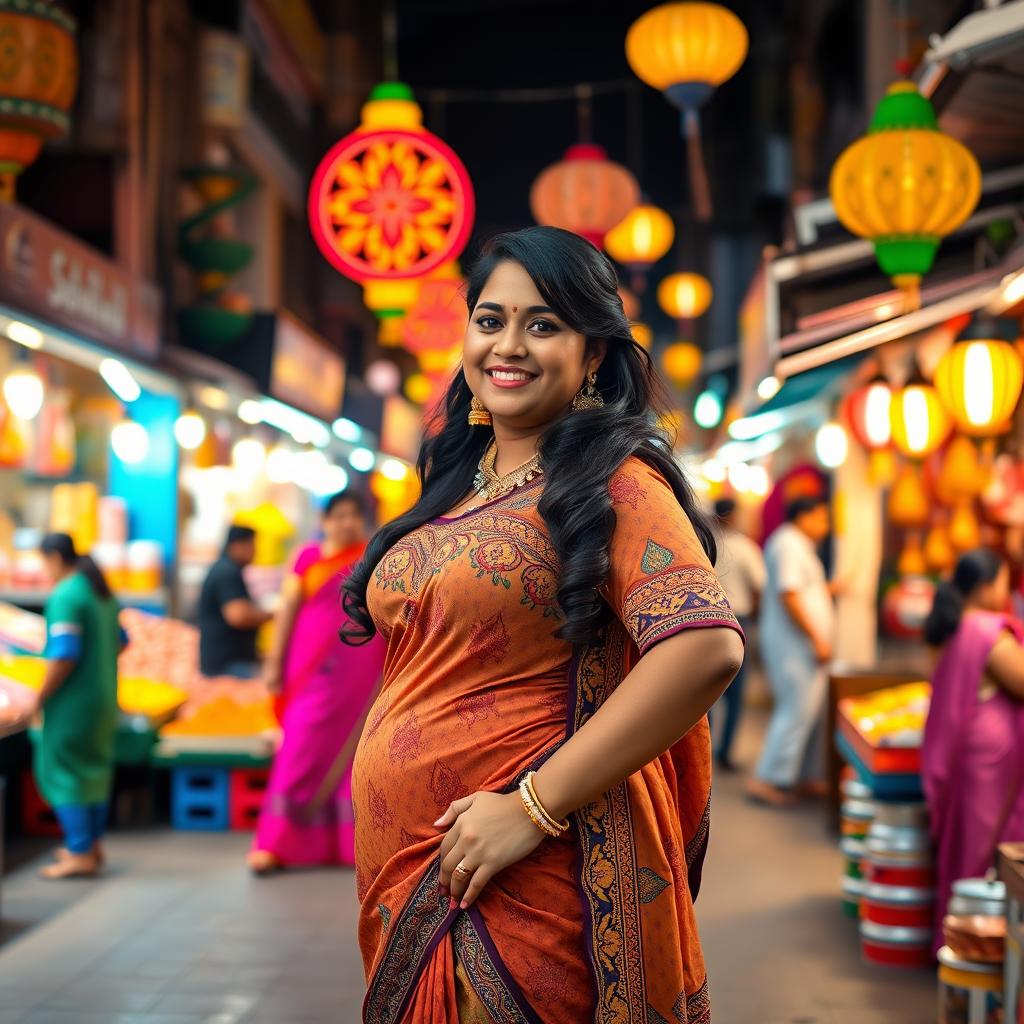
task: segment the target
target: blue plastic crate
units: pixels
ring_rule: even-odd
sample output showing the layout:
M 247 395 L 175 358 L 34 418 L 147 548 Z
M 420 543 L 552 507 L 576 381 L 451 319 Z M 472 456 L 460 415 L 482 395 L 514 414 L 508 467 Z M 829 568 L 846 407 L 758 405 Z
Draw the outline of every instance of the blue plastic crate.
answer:
M 174 829 L 200 831 L 226 831 L 229 827 L 229 770 L 223 768 L 181 767 L 172 770 L 171 824 Z

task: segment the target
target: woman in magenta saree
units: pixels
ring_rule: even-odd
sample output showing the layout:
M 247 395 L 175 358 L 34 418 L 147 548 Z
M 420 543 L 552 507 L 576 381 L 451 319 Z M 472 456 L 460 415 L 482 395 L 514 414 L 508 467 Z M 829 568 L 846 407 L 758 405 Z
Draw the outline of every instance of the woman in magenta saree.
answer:
M 356 649 L 342 644 L 338 635 L 344 619 L 340 604 L 340 585 L 364 552 L 364 507 L 356 494 L 344 492 L 329 499 L 323 514 L 324 541 L 301 549 L 285 588 L 283 608 L 277 623 L 274 647 L 267 664 L 267 686 L 277 694 L 276 707 L 284 738 L 276 755 L 249 862 L 253 870 L 263 873 L 280 867 L 354 864 L 354 830 L 351 797 L 351 764 L 362 725 L 379 683 L 384 653 L 383 644 L 378 641 Z
M 926 639 L 941 652 L 933 676 L 933 695 L 922 749 L 922 774 L 937 864 L 936 947 L 941 946 L 942 922 L 955 880 L 983 875 L 993 866 L 996 848 L 1000 842 L 1024 840 L 1024 650 L 1021 646 L 1024 632 L 1018 622 L 1002 612 L 1009 602 L 1009 574 L 1007 565 L 991 551 L 979 550 L 961 557 L 951 582 L 940 584 L 926 627 Z

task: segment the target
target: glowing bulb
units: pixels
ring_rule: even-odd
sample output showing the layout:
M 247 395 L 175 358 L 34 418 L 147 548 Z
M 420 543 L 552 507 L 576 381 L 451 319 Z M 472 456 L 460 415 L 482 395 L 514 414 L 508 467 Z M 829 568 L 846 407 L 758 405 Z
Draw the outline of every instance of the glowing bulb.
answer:
M 694 419 L 697 425 L 705 429 L 712 429 L 718 426 L 722 419 L 723 413 L 723 407 L 721 399 L 718 394 L 710 390 L 705 390 L 697 397 L 694 407 Z
M 336 436 L 343 441 L 350 443 L 355 443 L 360 439 L 362 432 L 361 428 L 354 422 L 346 418 L 342 417 L 335 420 L 332 425 L 332 429 Z
M 16 320 L 10 320 L 6 326 L 5 333 L 9 339 L 21 345 L 31 349 L 41 349 L 45 338 L 42 332 L 33 326 Z
M 726 466 L 716 459 L 708 459 L 702 464 L 701 471 L 703 475 L 709 482 L 716 483 L 721 483 L 725 481 L 727 474 Z
M 823 425 L 818 431 L 815 438 L 815 449 L 817 457 L 823 466 L 827 468 L 836 468 L 842 465 L 847 458 L 849 443 L 845 429 L 839 423 L 831 422 Z
M 993 409 L 995 401 L 994 386 L 994 377 L 991 354 L 987 345 L 983 343 L 968 343 L 964 365 L 964 389 L 965 409 L 968 420 L 973 425 L 980 426 L 990 423 L 993 417 Z
M 264 470 L 267 458 L 267 452 L 265 446 L 259 441 L 253 438 L 243 438 L 234 445 L 232 451 L 232 463 L 238 471 L 249 476 L 257 476 Z
M 864 430 L 871 445 L 876 448 L 882 448 L 889 444 L 891 437 L 891 417 L 890 413 L 892 394 L 890 387 L 881 381 L 870 385 L 865 398 L 864 411 Z
M 922 389 L 918 387 L 908 387 L 904 395 L 904 418 L 906 426 L 907 444 L 911 452 L 916 453 L 923 452 L 927 449 L 929 441 L 929 414 L 927 398 Z
M 230 402 L 228 394 L 222 389 L 218 387 L 208 385 L 201 388 L 198 394 L 198 398 L 201 404 L 213 409 L 220 411 L 224 411 L 228 409 Z
M 732 487 L 738 492 L 743 493 L 750 490 L 751 475 L 751 469 L 749 465 L 743 462 L 737 462 L 729 466 L 728 471 L 728 479 Z
M 110 389 L 122 402 L 131 403 L 137 400 L 141 394 L 141 389 L 138 383 L 125 364 L 115 358 L 105 358 L 100 362 L 99 373 Z
M 243 422 L 252 425 L 262 422 L 263 415 L 260 403 L 250 399 L 246 399 L 240 403 L 237 412 L 239 419 Z
M 295 461 L 297 453 L 293 450 L 284 445 L 276 445 L 268 454 L 265 470 L 267 478 L 271 483 L 280 484 L 293 482 L 295 475 Z
M 367 472 L 373 469 L 376 459 L 373 451 L 367 448 L 357 448 L 349 455 L 349 462 L 353 469 L 360 472 Z
M 393 458 L 389 458 L 384 460 L 380 467 L 380 472 L 386 479 L 394 481 L 402 481 L 408 476 L 409 472 L 408 467 L 401 461 Z
M 317 497 L 327 497 L 345 490 L 349 483 L 349 474 L 343 467 L 331 464 L 319 471 L 314 486 L 310 488 Z
M 1003 288 L 1002 297 L 1008 308 L 1015 305 L 1024 298 L 1024 272 L 1020 272 L 1006 283 Z
M 313 449 L 298 453 L 295 458 L 295 482 L 304 489 L 317 493 L 327 493 L 321 490 L 324 478 L 330 467 L 326 455 L 320 450 Z
M 144 426 L 134 421 L 126 420 L 115 425 L 111 432 L 110 442 L 113 452 L 121 462 L 129 465 L 141 463 L 149 453 L 149 436 Z
M 771 375 L 761 380 L 757 387 L 757 393 L 759 398 L 763 401 L 767 402 L 776 395 L 781 388 L 782 384 L 778 377 Z
M 205 439 L 207 431 L 205 420 L 197 412 L 187 411 L 178 417 L 174 425 L 174 435 L 178 444 L 182 449 L 191 451 L 199 448 Z
M 771 486 L 769 474 L 764 466 L 756 465 L 749 467 L 748 485 L 750 492 L 760 497 L 767 497 Z
M 45 390 L 42 378 L 37 372 L 29 368 L 14 369 L 4 380 L 2 389 L 5 402 L 13 415 L 18 419 L 27 420 L 34 419 L 39 413 L 44 402 Z
M 393 361 L 381 359 L 371 363 L 367 368 L 365 374 L 366 385 L 376 396 L 385 397 L 393 395 L 398 391 L 401 383 L 401 371 Z

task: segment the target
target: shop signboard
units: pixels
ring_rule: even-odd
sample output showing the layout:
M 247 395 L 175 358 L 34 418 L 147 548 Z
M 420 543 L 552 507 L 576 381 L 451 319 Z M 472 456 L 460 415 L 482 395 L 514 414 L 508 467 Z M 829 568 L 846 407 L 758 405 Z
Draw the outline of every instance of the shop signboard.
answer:
M 95 340 L 105 346 L 142 359 L 154 359 L 159 352 L 162 293 L 153 284 L 132 278 L 113 262 L 37 216 L 17 206 L 0 204 L 0 301 L 71 332 Z
M 340 413 L 345 384 L 345 364 L 341 356 L 330 349 L 318 335 L 288 313 L 280 310 L 275 317 L 273 353 L 270 371 L 269 392 L 273 397 L 330 421 Z

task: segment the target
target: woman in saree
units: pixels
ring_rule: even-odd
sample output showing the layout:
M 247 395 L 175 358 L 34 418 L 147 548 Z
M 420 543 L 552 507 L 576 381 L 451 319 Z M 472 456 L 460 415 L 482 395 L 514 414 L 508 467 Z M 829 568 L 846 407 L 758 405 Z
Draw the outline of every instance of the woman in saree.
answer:
M 712 569 L 715 540 L 657 422 L 661 389 L 647 354 L 633 341 L 612 264 L 585 239 L 542 226 L 496 237 L 470 276 L 463 360 L 419 456 L 422 496 L 413 509 L 378 532 L 344 589 L 351 643 L 379 634 L 388 642 L 383 682 L 358 748 L 353 776 L 360 941 L 369 983 L 362 1018 L 371 1024 L 440 1024 L 710 1021 L 708 987 L 693 910 L 708 836 L 711 759 L 706 714 L 742 664 L 742 635 Z
M 340 604 L 340 585 L 365 550 L 365 507 L 359 494 L 345 490 L 326 501 L 322 519 L 323 540 L 300 549 L 285 583 L 271 651 L 266 664 L 265 680 L 275 699 L 284 737 L 275 758 L 249 861 L 251 870 L 262 874 L 287 866 L 354 864 L 351 794 L 351 764 L 360 729 L 380 679 L 385 646 L 378 640 L 360 648 L 343 647 L 338 636 L 343 620 Z
M 993 866 L 998 843 L 1024 840 L 1024 631 L 1018 622 L 1005 613 L 1010 601 L 1010 580 L 1008 564 L 990 550 L 978 550 L 961 556 L 951 581 L 939 585 L 925 628 L 926 639 L 938 654 L 932 682 L 933 690 L 922 750 L 922 774 L 937 864 L 936 947 L 941 946 L 942 922 L 954 882 L 962 878 L 982 876 Z

